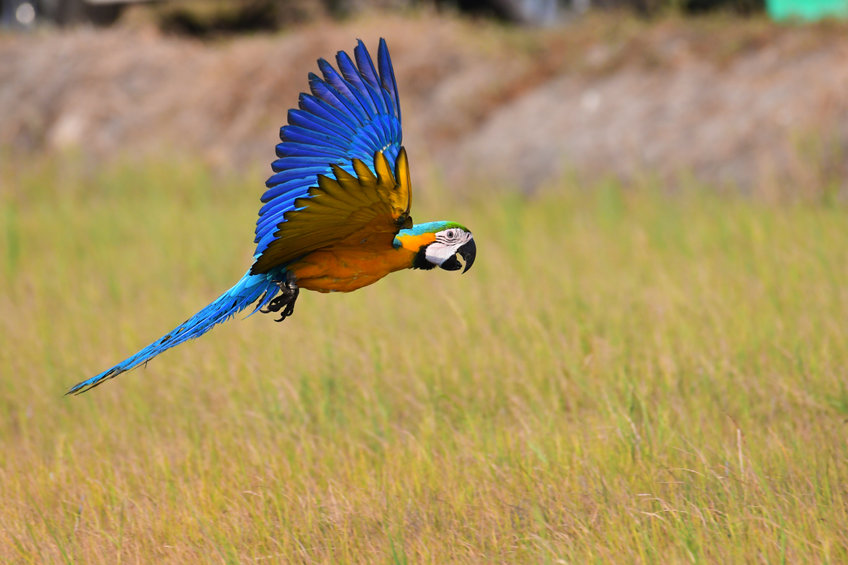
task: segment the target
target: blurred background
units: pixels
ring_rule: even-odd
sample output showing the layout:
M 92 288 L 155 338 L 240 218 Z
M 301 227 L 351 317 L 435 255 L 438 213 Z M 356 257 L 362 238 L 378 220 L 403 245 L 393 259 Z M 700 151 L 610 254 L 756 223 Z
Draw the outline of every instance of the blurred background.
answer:
M 0 0 L 0 563 L 759 563 L 848 563 L 848 461 L 844 455 L 848 412 L 848 223 L 848 0 L 323 0 L 235 0 L 132 2 L 105 0 Z M 480 253 L 469 274 L 403 272 L 349 295 L 300 294 L 296 315 L 278 326 L 267 316 L 240 317 L 81 397 L 62 397 L 69 385 L 98 373 L 174 327 L 235 282 L 250 262 L 255 219 L 280 128 L 321 58 L 364 41 L 372 50 L 386 37 L 397 76 L 413 182 L 415 220 L 454 219 L 473 229 Z
M 529 191 L 568 175 L 587 181 L 611 176 L 625 180 L 652 176 L 671 188 L 682 180 L 769 194 L 845 190 L 848 173 L 848 25 L 848 0 L 371 0 L 179 0 L 154 2 L 127 0 L 2 0 L 3 31 L 0 35 L 0 148 L 18 157 L 66 152 L 98 164 L 117 156 L 192 154 L 216 169 L 268 168 L 277 132 L 317 59 L 351 47 L 357 37 L 372 45 L 382 35 L 389 41 L 402 94 L 406 141 L 419 176 L 435 175 L 459 187 L 471 180 Z

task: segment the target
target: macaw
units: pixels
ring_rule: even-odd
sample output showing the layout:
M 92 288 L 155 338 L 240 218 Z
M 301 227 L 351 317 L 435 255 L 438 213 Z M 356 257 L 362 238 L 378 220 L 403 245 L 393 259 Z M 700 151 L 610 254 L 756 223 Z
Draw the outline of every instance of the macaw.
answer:
M 336 56 L 338 71 L 324 59 L 317 60 L 323 78 L 309 73 L 310 94 L 301 93 L 297 109 L 290 110 L 276 149 L 277 158 L 272 164 L 273 174 L 267 181 L 255 230 L 256 248 L 250 268 L 233 287 L 167 334 L 111 368 L 70 388 L 67 394 L 79 394 L 140 365 L 168 349 L 199 336 L 255 303 L 253 312 L 278 313 L 280 322 L 292 314 L 300 288 L 321 292 L 349 292 L 371 284 L 390 273 L 403 269 L 431 269 L 460 270 L 467 271 L 476 258 L 476 245 L 471 232 L 461 224 L 445 220 L 414 225 L 410 216 L 411 186 L 409 167 L 402 141 L 401 113 L 395 76 L 385 40 L 380 39 L 376 66 L 361 40 L 354 49 L 354 59 L 341 50 Z

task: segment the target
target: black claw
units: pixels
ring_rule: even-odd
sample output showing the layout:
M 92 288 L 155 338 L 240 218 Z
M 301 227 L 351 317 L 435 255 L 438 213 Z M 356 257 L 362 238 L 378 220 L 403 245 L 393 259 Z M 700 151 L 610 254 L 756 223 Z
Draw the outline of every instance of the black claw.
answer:
M 299 294 L 299 288 L 293 278 L 290 275 L 286 280 L 279 282 L 280 295 L 271 300 L 264 309 L 259 310 L 264 313 L 279 313 L 281 317 L 274 321 L 281 322 L 293 314 L 296 300 Z

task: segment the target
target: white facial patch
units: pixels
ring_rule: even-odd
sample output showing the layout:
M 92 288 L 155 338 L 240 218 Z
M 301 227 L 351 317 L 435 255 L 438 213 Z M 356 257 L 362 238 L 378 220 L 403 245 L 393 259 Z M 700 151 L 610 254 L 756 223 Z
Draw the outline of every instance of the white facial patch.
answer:
M 445 261 L 456 254 L 459 245 L 447 245 L 436 241 L 429 245 L 425 251 L 426 260 L 435 265 L 440 265 Z
M 459 248 L 471 239 L 472 235 L 470 233 L 458 228 L 452 228 L 435 233 L 436 241 L 427 246 L 425 250 L 426 260 L 435 265 L 439 266 L 447 260 L 457 254 Z

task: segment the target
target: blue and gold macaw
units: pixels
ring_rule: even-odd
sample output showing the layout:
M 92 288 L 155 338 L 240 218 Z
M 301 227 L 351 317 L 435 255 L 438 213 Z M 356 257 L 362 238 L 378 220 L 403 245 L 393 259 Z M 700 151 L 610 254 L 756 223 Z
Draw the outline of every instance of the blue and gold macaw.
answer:
M 400 104 L 394 73 L 386 43 L 380 40 L 376 67 L 361 40 L 354 50 L 354 61 L 345 51 L 337 54 L 338 71 L 322 58 L 317 62 L 324 79 L 309 73 L 310 94 L 300 94 L 299 109 L 290 110 L 276 149 L 278 159 L 272 163 L 274 174 L 268 179 L 256 227 L 254 262 L 245 275 L 229 290 L 165 336 L 111 368 L 70 388 L 69 393 L 80 394 L 149 360 L 168 349 L 199 336 L 255 303 L 255 311 L 279 313 L 279 322 L 292 314 L 300 288 L 322 292 L 349 292 L 375 282 L 389 273 L 403 269 L 461 269 L 464 259 L 464 273 L 473 265 L 477 249 L 471 232 L 460 223 L 440 221 L 414 225 L 410 216 L 411 186 L 407 156 L 402 141 Z

